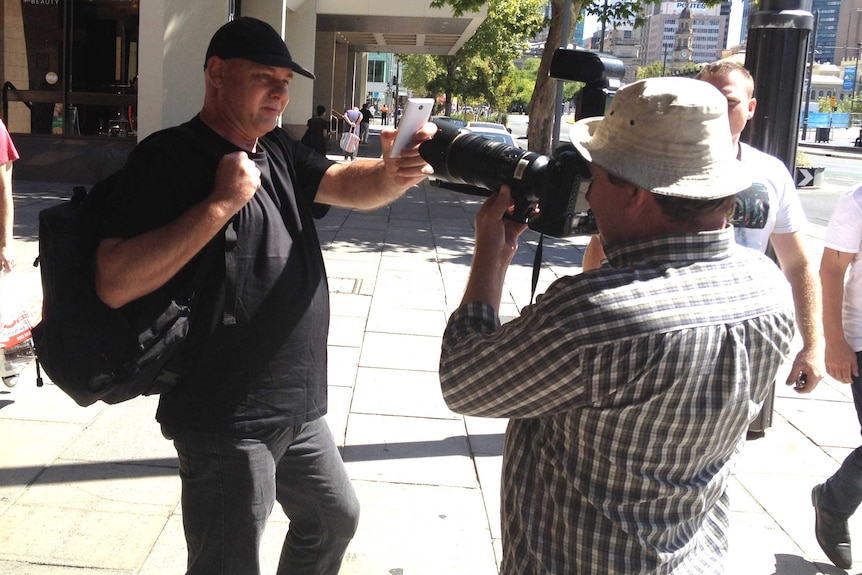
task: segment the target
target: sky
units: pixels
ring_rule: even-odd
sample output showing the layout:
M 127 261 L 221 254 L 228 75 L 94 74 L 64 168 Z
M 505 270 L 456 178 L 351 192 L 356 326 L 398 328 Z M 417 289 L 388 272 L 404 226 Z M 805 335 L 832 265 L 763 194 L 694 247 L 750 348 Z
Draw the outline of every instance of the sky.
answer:
M 731 12 L 729 22 L 728 44 L 727 48 L 737 45 L 740 39 L 740 29 L 743 10 L 743 4 L 742 0 L 733 0 L 731 6 Z M 594 15 L 585 17 L 584 36 L 588 37 L 601 28 Z

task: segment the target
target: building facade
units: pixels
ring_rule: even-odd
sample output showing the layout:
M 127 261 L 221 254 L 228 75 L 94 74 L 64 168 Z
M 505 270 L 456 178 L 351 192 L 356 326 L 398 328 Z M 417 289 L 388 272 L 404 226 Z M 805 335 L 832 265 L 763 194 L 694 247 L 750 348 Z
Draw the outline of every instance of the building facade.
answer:
M 841 2 L 837 24 L 835 56 L 835 61 L 847 61 L 856 58 L 862 44 L 862 0 L 845 0 Z
M 842 10 L 842 4 L 851 5 L 855 0 L 813 0 L 812 13 L 818 13 L 818 25 L 816 33 L 816 39 L 814 61 L 824 63 L 835 63 L 836 55 L 840 58 L 843 52 L 843 45 L 839 47 L 839 16 L 842 11 L 849 12 L 846 9 Z
M 22 157 L 16 164 L 16 176 L 27 179 L 44 178 L 85 183 L 95 181 L 116 169 L 139 139 L 160 129 L 186 121 L 196 114 L 202 102 L 204 53 L 213 32 L 235 16 L 253 16 L 268 22 L 284 36 L 294 58 L 315 72 L 315 82 L 300 78 L 291 85 L 291 101 L 282 118 L 282 125 L 299 137 L 318 103 L 330 110 L 342 110 L 381 92 L 368 84 L 368 54 L 429 53 L 454 54 L 483 21 L 487 10 L 455 17 L 449 9 L 432 9 L 428 0 L 384 0 L 360 6 L 333 0 L 146 0 L 0 0 L 0 78 L 3 84 L 2 118 L 8 125 Z
M 676 70 L 690 63 L 703 63 L 718 60 L 726 44 L 728 20 L 729 15 L 722 14 L 723 4 L 709 7 L 700 2 L 674 1 L 670 2 L 666 1 L 655 7 L 646 15 L 647 21 L 642 39 L 641 65 L 647 65 L 654 62 L 661 62 L 666 70 Z

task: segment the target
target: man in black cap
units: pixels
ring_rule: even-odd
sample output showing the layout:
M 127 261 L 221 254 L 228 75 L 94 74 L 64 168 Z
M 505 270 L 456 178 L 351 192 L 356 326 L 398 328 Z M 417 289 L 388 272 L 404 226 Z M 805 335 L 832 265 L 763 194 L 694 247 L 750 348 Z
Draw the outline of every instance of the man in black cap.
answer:
M 366 210 L 388 204 L 431 172 L 418 153 L 418 143 L 433 136 L 431 123 L 414 135 L 414 144 L 398 158 L 389 158 L 395 131 L 382 132 L 383 159 L 361 159 L 349 165 L 335 164 L 291 138 L 276 125 L 289 100 L 289 86 L 295 73 L 312 79 L 314 75 L 294 61 L 279 34 L 265 22 L 243 17 L 221 27 L 212 38 L 205 60 L 206 94 L 201 112 L 185 125 L 161 131 L 141 142 L 129 158 L 113 196 L 97 254 L 96 288 L 104 303 L 117 309 L 157 290 L 186 287 L 203 262 L 219 262 L 205 268 L 187 348 L 177 385 L 161 396 L 157 416 L 165 436 L 173 440 L 178 453 L 189 574 L 255 574 L 259 572 L 259 543 L 275 500 L 291 520 L 277 573 L 335 574 L 358 522 L 359 504 L 323 415 L 327 412 L 327 344 L 329 299 L 323 259 L 313 220 L 333 205 Z M 228 224 L 237 236 L 232 249 L 220 235 Z M 198 256 L 214 244 L 225 261 Z

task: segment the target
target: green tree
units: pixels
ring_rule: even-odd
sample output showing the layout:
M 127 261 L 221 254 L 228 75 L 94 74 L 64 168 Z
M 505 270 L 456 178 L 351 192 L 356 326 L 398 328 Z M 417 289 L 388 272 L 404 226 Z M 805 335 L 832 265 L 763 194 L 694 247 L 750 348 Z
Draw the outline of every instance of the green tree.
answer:
M 567 29 L 563 30 L 564 15 L 566 0 L 551 0 L 551 18 L 545 23 L 548 27 L 548 34 L 528 109 L 530 120 L 528 131 L 528 146 L 531 150 L 546 154 L 550 152 L 556 96 L 556 79 L 549 77 L 550 65 L 554 50 L 561 46 L 563 38 L 571 38 L 578 16 L 582 10 L 597 17 L 599 22 L 611 27 L 624 23 L 631 23 L 636 27 L 642 26 L 646 21 L 645 15 L 647 7 L 660 4 L 661 0 L 617 0 L 613 2 L 607 2 L 603 0 L 572 0 Z M 456 16 L 468 11 L 475 11 L 485 3 L 480 0 L 431 0 L 432 7 L 451 6 Z M 719 0 L 703 0 L 707 6 L 715 6 Z M 493 4 L 489 2 L 489 18 Z
M 550 64 L 554 50 L 562 44 L 562 38 L 571 38 L 577 16 L 583 8 L 588 14 L 597 16 L 599 22 L 611 27 L 624 23 L 631 23 L 636 27 L 643 26 L 646 21 L 644 15 L 648 6 L 660 4 L 660 0 L 622 0 L 612 3 L 595 0 L 572 0 L 568 30 L 562 30 L 564 18 L 565 0 L 551 0 L 552 9 L 547 38 L 529 110 L 528 145 L 530 149 L 540 153 L 549 153 L 551 148 L 555 97 L 555 79 L 549 77 Z M 705 0 L 706 6 L 713 6 L 719 2 L 716 0 Z
M 543 24 L 542 9 L 546 0 L 491 0 L 488 4 L 488 16 L 475 33 L 456 54 L 447 56 L 431 56 L 434 62 L 423 86 L 407 84 L 414 90 L 423 88 L 429 92 L 446 96 L 446 114 L 450 114 L 452 96 L 456 95 L 471 101 L 487 103 L 496 108 L 505 107 L 517 90 L 517 83 L 513 80 L 514 67 L 513 62 L 526 46 L 526 41 L 540 31 Z M 451 5 L 456 16 L 466 11 L 475 11 L 485 3 L 472 0 L 433 0 L 431 6 L 439 7 L 445 4 Z M 427 65 L 428 62 L 414 56 L 408 56 L 404 59 L 408 67 Z
M 851 112 L 851 100 L 849 97 L 844 99 L 836 100 L 836 108 L 835 112 L 840 113 L 846 113 Z M 822 112 L 827 112 L 832 110 L 831 101 L 829 97 L 820 97 L 818 100 L 818 109 Z M 858 112 L 860 108 L 858 102 L 856 106 Z
M 665 75 L 666 67 L 662 61 L 655 61 L 643 67 L 638 67 L 637 72 L 637 79 L 639 80 L 656 77 L 660 77 Z

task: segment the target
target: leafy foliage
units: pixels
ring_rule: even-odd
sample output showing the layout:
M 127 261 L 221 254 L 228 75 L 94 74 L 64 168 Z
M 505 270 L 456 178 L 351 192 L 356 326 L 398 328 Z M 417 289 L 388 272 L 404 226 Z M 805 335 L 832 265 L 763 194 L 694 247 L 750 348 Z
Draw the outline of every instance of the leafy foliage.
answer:
M 450 104 L 452 96 L 459 96 L 468 102 L 487 103 L 494 107 L 505 108 L 518 89 L 518 84 L 514 77 L 515 68 L 513 62 L 526 47 L 526 40 L 539 32 L 544 24 L 542 9 L 545 5 L 545 0 L 491 0 L 488 4 L 488 16 L 475 33 L 456 54 L 448 56 L 409 55 L 404 57 L 405 66 L 404 81 L 407 87 L 419 92 L 447 96 L 446 114 L 451 112 Z M 434 0 L 431 5 L 436 8 L 446 3 L 452 7 L 455 14 L 476 10 L 485 3 L 471 0 Z
M 563 44 L 562 38 L 571 38 L 577 16 L 582 10 L 597 17 L 599 22 L 610 28 L 622 23 L 632 23 L 636 27 L 642 26 L 646 21 L 644 15 L 650 6 L 660 4 L 660 0 L 620 0 L 606 3 L 602 0 L 572 0 L 572 12 L 569 18 L 569 26 L 567 30 L 562 30 L 564 20 L 565 0 L 551 0 L 552 14 L 541 65 L 536 81 L 533 97 L 529 106 L 530 122 L 528 129 L 528 145 L 531 150 L 546 154 L 550 152 L 555 104 L 555 80 L 549 77 L 550 62 L 555 49 Z M 718 4 L 719 0 L 704 0 L 706 5 L 711 6 Z
M 637 80 L 664 76 L 666 72 L 666 67 L 662 61 L 655 61 L 643 67 L 638 67 L 637 74 Z

